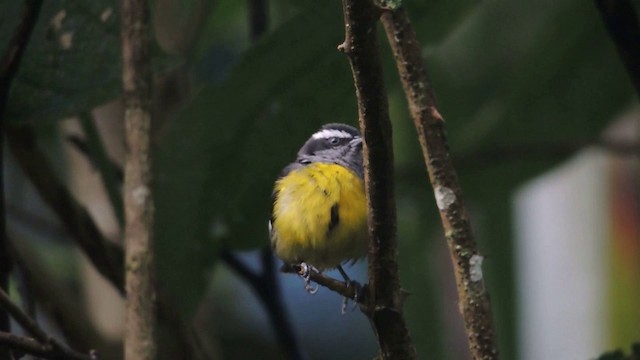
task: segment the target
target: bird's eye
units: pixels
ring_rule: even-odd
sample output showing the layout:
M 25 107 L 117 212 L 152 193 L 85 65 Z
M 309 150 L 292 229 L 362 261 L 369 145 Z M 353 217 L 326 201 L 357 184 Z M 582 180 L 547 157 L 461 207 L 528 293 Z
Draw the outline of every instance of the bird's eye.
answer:
M 336 137 L 332 137 L 328 139 L 328 142 L 332 145 L 337 145 L 339 143 L 339 139 Z

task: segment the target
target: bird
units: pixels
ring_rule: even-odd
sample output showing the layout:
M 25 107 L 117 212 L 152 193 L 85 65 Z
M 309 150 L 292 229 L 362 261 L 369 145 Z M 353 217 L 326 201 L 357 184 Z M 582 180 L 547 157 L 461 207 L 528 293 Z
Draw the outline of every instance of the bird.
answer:
M 319 289 L 310 285 L 311 271 L 320 272 L 329 269 L 337 268 L 348 286 L 352 285 L 362 289 L 357 282 L 351 280 L 341 265 L 345 263 L 354 263 L 365 256 L 368 246 L 366 197 L 364 187 L 364 174 L 362 148 L 362 137 L 357 129 L 349 125 L 338 123 L 329 123 L 314 132 L 299 150 L 296 159 L 284 168 L 275 182 L 272 194 L 272 209 L 269 227 L 271 245 L 275 255 L 281 259 L 286 266 L 299 265 L 302 270 L 306 290 L 313 294 Z

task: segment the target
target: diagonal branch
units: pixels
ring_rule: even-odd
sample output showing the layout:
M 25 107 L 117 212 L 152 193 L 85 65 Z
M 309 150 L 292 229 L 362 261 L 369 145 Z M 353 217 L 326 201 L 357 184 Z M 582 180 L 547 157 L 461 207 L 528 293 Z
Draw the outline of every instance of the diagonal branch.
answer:
M 31 353 L 29 350 L 42 357 L 53 359 L 88 360 L 96 359 L 95 353 L 91 352 L 91 355 L 82 354 L 66 347 L 50 336 L 43 330 L 39 327 L 35 321 L 21 310 L 18 306 L 14 304 L 6 293 L 0 289 L 0 307 L 4 308 L 26 331 L 35 337 L 35 340 L 16 336 L 12 334 L 4 332 L 0 332 L 0 343 L 12 349 L 17 349 Z
M 356 301 L 357 292 L 356 288 L 352 286 L 348 286 L 346 282 L 335 279 L 318 272 L 313 271 L 308 274 L 310 280 L 339 294 L 346 298 Z M 285 273 L 294 273 L 304 277 L 306 273 L 300 264 L 295 264 L 291 265 L 282 266 L 281 271 Z M 366 307 L 367 302 L 366 291 L 362 291 L 363 297 L 357 299 L 358 303 Z
M 36 322 L 23 312 L 17 305 L 12 302 L 7 293 L 0 289 L 0 307 L 4 308 L 16 321 L 18 323 L 29 333 L 33 335 L 37 340 L 43 343 L 47 343 L 50 339 L 48 335 L 38 326 Z
M 6 129 L 8 144 L 11 151 L 24 172 L 31 181 L 44 201 L 59 217 L 71 236 L 90 259 L 98 271 L 106 278 L 122 293 L 124 292 L 123 255 L 122 248 L 104 237 L 85 208 L 75 199 L 55 175 L 53 168 L 46 156 L 38 147 L 34 130 L 27 126 L 13 126 Z
M 33 129 L 27 126 L 14 126 L 7 129 L 7 136 L 9 147 L 18 163 L 45 202 L 56 214 L 74 240 L 96 268 L 120 293 L 124 295 L 124 253 L 121 246 L 106 239 L 102 234 L 85 208 L 73 197 L 65 186 L 57 177 L 49 160 L 37 145 L 36 137 Z M 175 335 L 175 339 L 188 354 L 187 358 L 200 359 L 206 359 L 211 357 L 198 347 L 189 339 L 191 327 L 175 314 L 166 294 L 160 292 L 158 296 L 158 316 L 160 320 L 168 325 Z
M 434 94 L 428 79 L 426 70 L 421 54 L 421 46 L 403 6 L 396 9 L 385 9 L 381 17 L 395 60 L 418 134 L 425 162 L 433 188 L 454 268 L 458 290 L 459 306 L 464 319 L 470 349 L 474 359 L 497 359 L 494 330 L 489 299 L 482 277 L 481 263 L 483 258 L 479 254 L 471 229 L 456 172 L 449 152 L 444 125 L 444 121 L 437 108 Z
M 403 296 L 400 287 L 397 258 L 397 243 L 395 201 L 393 187 L 393 156 L 391 134 L 391 125 L 388 112 L 388 105 L 376 37 L 377 11 L 371 0 L 343 0 L 343 6 L 345 25 L 345 41 L 337 48 L 347 55 L 351 66 L 357 98 L 360 128 L 364 139 L 363 143 L 365 175 L 365 186 L 367 198 L 369 236 L 370 240 L 368 253 L 369 265 L 369 280 L 366 305 L 360 306 L 370 319 L 375 330 L 381 353 L 381 358 L 398 359 L 412 359 L 417 357 L 406 323 L 402 314 Z
M 102 357 L 111 358 L 121 353 L 121 342 L 109 341 L 101 336 L 90 320 L 88 314 L 81 301 L 75 297 L 73 292 L 53 276 L 48 266 L 45 265 L 36 250 L 24 239 L 12 239 L 10 248 L 12 257 L 18 269 L 29 279 L 34 300 L 47 317 L 55 322 L 69 346 L 82 351 L 89 349 L 95 349 Z
M 270 248 L 264 248 L 261 253 L 262 270 L 259 274 L 250 269 L 236 256 L 230 250 L 223 250 L 221 258 L 229 268 L 236 272 L 238 276 L 248 283 L 264 305 L 276 334 L 278 341 L 282 345 L 283 352 L 287 354 L 287 358 L 291 360 L 304 359 L 303 353 L 296 339 L 295 333 L 285 311 L 277 279 L 272 252 Z
M 9 348 L 15 352 L 19 352 L 35 356 L 42 359 L 61 360 L 94 360 L 98 358 L 93 354 L 87 355 L 74 352 L 70 350 L 66 353 L 62 353 L 49 345 L 42 344 L 32 338 L 15 335 L 14 334 L 0 331 L 0 346 Z

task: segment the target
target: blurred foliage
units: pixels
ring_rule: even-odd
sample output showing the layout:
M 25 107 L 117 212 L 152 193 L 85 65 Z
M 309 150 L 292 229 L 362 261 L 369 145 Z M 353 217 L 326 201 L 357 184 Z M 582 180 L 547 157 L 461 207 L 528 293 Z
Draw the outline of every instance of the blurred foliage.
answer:
M 119 47 L 120 35 L 117 4 L 110 0 L 85 1 L 63 0 L 52 0 L 44 2 L 40 17 L 32 35 L 11 92 L 6 116 L 9 121 L 31 121 L 39 125 L 48 120 L 58 120 L 78 113 L 117 96 L 121 86 L 120 54 Z M 2 1 L 0 5 L 0 43 L 3 50 L 21 17 L 23 1 Z
M 158 278 L 162 287 L 174 295 L 184 315 L 192 316 L 209 286 L 218 248 L 254 249 L 268 244 L 266 227 L 272 184 L 281 168 L 294 158 L 296 150 L 314 129 L 326 122 L 356 123 L 357 114 L 351 74 L 346 58 L 335 49 L 343 40 L 344 23 L 339 2 L 295 1 L 279 0 L 272 4 L 272 30 L 252 46 L 248 42 L 245 1 L 216 1 L 185 61 L 190 68 L 196 92 L 187 105 L 170 120 L 156 148 Z M 494 305 L 502 358 L 517 358 L 516 299 L 509 197 L 519 184 L 561 162 L 564 156 L 534 157 L 527 153 L 499 153 L 513 143 L 542 148 L 549 144 L 572 144 L 597 137 L 610 120 L 629 105 L 634 95 L 623 68 L 593 6 L 576 0 L 553 2 L 504 1 L 405 1 L 421 41 L 441 110 L 446 119 L 450 141 L 482 251 L 488 255 L 484 272 Z M 11 95 L 8 114 L 12 120 L 40 122 L 80 113 L 118 95 L 120 86 L 117 8 L 113 1 L 49 0 L 45 6 Z M 414 294 L 407 300 L 406 312 L 419 353 L 438 359 L 454 358 L 449 342 L 442 281 L 450 269 L 442 259 L 444 242 L 433 238 L 439 235 L 438 219 L 419 149 L 383 32 L 379 32 L 393 121 L 396 159 L 402 286 Z M 4 45 L 18 20 L 21 8 L 19 0 L 0 3 L 0 43 Z M 63 37 L 71 35 L 71 47 L 65 49 Z M 192 1 L 179 16 L 195 8 Z
M 640 359 L 640 343 L 634 343 L 631 347 L 631 354 L 627 357 L 622 350 L 618 350 L 610 352 L 605 353 L 599 356 L 597 360 L 636 360 Z

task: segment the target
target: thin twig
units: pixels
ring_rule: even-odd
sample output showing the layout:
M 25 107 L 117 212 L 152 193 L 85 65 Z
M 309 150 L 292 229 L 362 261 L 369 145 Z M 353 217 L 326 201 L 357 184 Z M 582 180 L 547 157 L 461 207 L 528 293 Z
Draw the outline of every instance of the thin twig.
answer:
M 49 336 L 38 326 L 36 322 L 23 312 L 17 305 L 12 302 L 7 293 L 0 289 L 0 306 L 6 310 L 16 321 L 19 324 L 29 333 L 33 335 L 37 340 L 43 343 L 47 343 L 49 340 Z
M 6 231 L 6 215 L 4 189 L 4 131 L 6 124 L 5 113 L 9 95 L 12 84 L 20 66 L 21 60 L 30 38 L 38 18 L 42 5 L 42 0 L 27 0 L 19 23 L 15 30 L 4 54 L 0 60 L 0 289 L 8 290 L 9 275 L 11 271 L 12 266 L 8 252 L 8 241 Z M 0 331 L 10 331 L 10 324 L 8 315 L 4 312 L 0 310 Z M 0 358 L 8 357 L 4 350 L 0 347 Z
M 121 0 L 122 48 L 123 71 L 122 75 L 125 116 L 126 153 L 124 179 L 124 189 L 125 229 L 124 233 L 125 259 L 126 314 L 125 319 L 125 360 L 154 360 L 157 352 L 156 305 L 157 292 L 155 286 L 155 261 L 153 241 L 154 209 L 152 180 L 151 133 L 151 115 L 152 83 L 149 18 L 149 5 L 147 0 Z
M 73 292 L 62 284 L 55 277 L 34 248 L 24 239 L 14 240 L 10 244 L 12 257 L 18 269 L 30 279 L 34 300 L 39 305 L 39 309 L 45 312 L 50 319 L 54 320 L 69 345 L 73 348 L 83 351 L 90 349 L 96 349 L 100 355 L 106 358 L 113 358 L 116 353 L 121 354 L 121 342 L 117 343 L 103 338 L 93 325 L 88 313 L 80 300 L 73 296 Z
M 609 34 L 616 47 L 619 54 L 624 64 L 638 96 L 640 97 L 640 28 L 636 11 L 634 5 L 628 0 L 596 0 L 596 5 Z
M 388 106 L 377 42 L 376 29 L 378 11 L 371 0 L 343 0 L 343 8 L 345 24 L 345 41 L 337 48 L 347 55 L 352 69 L 357 98 L 360 128 L 363 135 L 363 147 L 369 230 L 369 277 L 366 306 L 360 306 L 370 319 L 376 333 L 381 352 L 380 356 L 385 359 L 412 359 L 417 357 L 402 311 L 404 297 L 400 287 L 397 258 L 397 241 L 395 200 L 393 186 L 393 155 L 391 133 L 391 125 L 388 112 Z
M 89 355 L 82 354 L 66 347 L 48 335 L 45 331 L 41 329 L 35 321 L 21 310 L 18 306 L 14 304 L 4 290 L 0 290 L 0 307 L 4 308 L 26 331 L 35 337 L 34 342 L 40 345 L 35 351 L 45 350 L 48 355 L 47 358 L 56 359 L 78 359 L 89 360 L 96 359 L 95 354 Z M 15 349 L 25 350 L 23 346 L 34 343 L 27 341 L 21 341 L 25 339 L 14 336 L 9 333 L 1 332 L 5 336 L 3 340 L 9 342 L 7 346 L 12 349 L 15 345 Z
M 15 335 L 11 333 L 0 331 L 0 345 L 14 352 L 18 351 L 22 353 L 29 354 L 40 357 L 45 357 L 45 355 L 49 353 L 50 349 L 48 346 L 40 344 L 39 342 L 31 338 Z M 12 359 L 12 357 L 7 357 L 7 359 Z
M 417 130 L 424 158 L 440 213 L 454 268 L 458 291 L 459 306 L 464 319 L 470 350 L 474 359 L 498 359 L 495 341 L 494 328 L 489 299 L 482 277 L 481 263 L 483 258 L 479 255 L 462 197 L 462 193 L 448 148 L 443 119 L 437 109 L 434 94 L 428 79 L 426 70 L 421 54 L 420 44 L 404 8 L 385 9 L 381 17 L 396 63 L 402 84 L 409 104 L 409 108 Z
M 59 348 L 55 347 L 50 344 L 43 344 L 29 337 L 18 336 L 11 333 L 3 332 L 0 331 L 0 346 L 8 348 L 15 352 L 19 352 L 35 356 L 42 359 L 61 360 L 97 360 L 98 356 L 94 351 L 89 354 L 83 354 L 67 348 Z
M 356 287 L 349 286 L 346 282 L 327 276 L 322 273 L 312 271 L 309 275 L 310 280 L 337 293 L 347 298 L 356 301 Z M 305 273 L 304 269 L 298 264 L 282 266 L 281 271 L 285 273 L 294 273 L 303 276 Z M 366 305 L 366 296 L 367 292 L 363 290 L 362 295 L 365 295 L 357 299 L 358 303 Z

